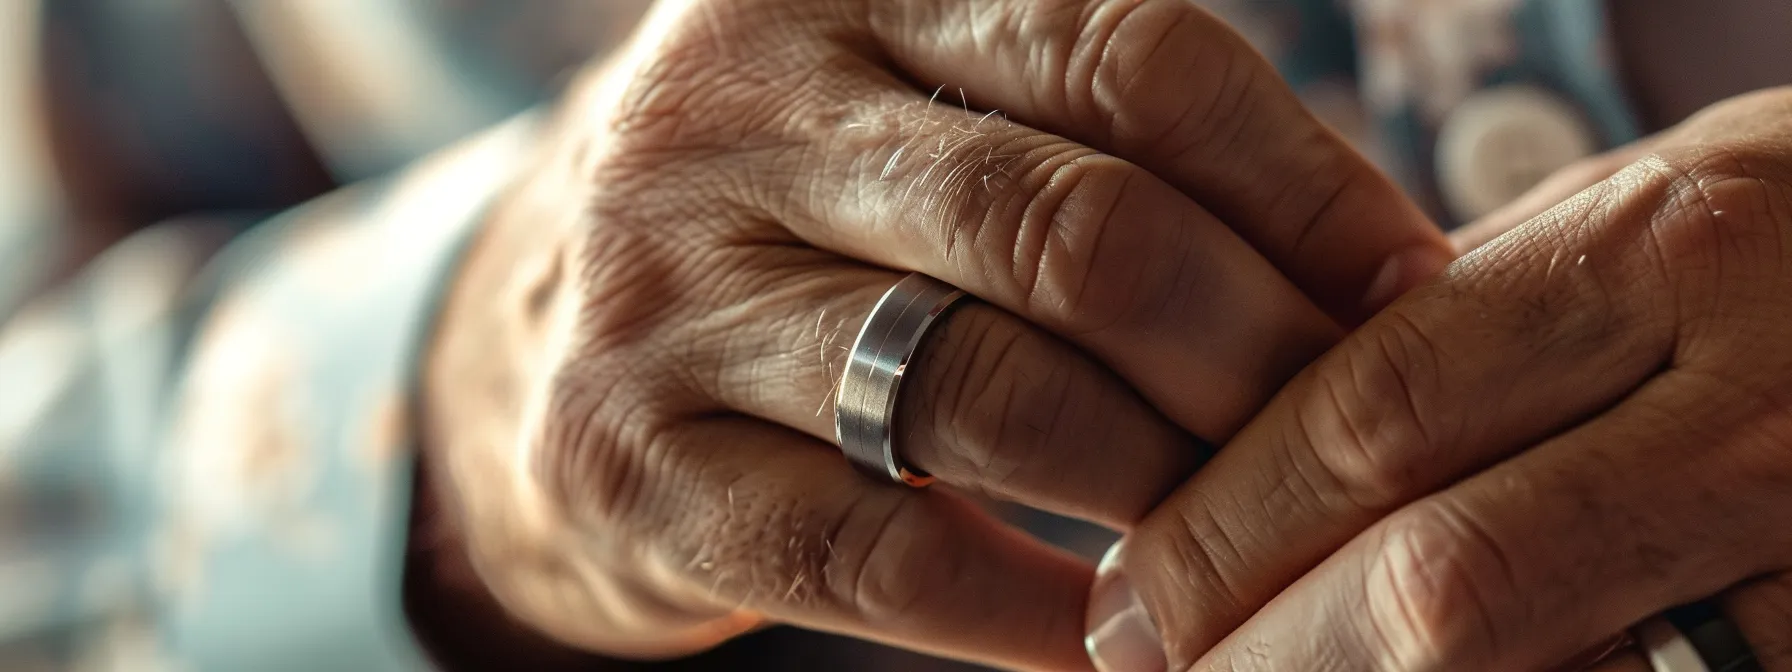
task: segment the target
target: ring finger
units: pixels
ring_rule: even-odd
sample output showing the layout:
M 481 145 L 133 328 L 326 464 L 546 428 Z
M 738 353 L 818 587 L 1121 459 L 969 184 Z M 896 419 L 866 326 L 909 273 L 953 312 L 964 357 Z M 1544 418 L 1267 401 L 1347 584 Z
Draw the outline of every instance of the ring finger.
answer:
M 1206 452 L 1203 443 L 1175 427 L 1116 376 L 1069 344 L 1000 309 L 966 300 L 928 331 L 904 378 L 893 427 L 896 447 L 904 461 L 946 482 L 995 497 L 1126 529 L 1198 466 Z M 703 350 L 722 354 L 693 364 L 697 380 L 716 382 L 705 392 L 727 408 L 761 417 L 829 441 L 834 440 L 833 397 L 854 336 L 879 297 L 903 275 L 861 266 L 819 251 L 782 248 L 784 259 L 760 261 L 788 268 L 818 259 L 820 266 L 697 324 L 699 342 L 727 339 L 733 346 Z
M 1116 372 L 1176 424 L 1215 444 L 1227 440 L 1290 376 L 1341 337 L 1335 316 L 1348 320 L 1392 258 L 1424 253 L 1387 278 L 1391 288 L 1435 270 L 1448 253 L 1442 237 L 1379 172 L 1310 117 L 1262 59 L 1224 25 L 1189 3 L 1079 0 L 1047 3 L 998 3 L 1003 11 L 965 13 L 957 2 L 898 3 L 874 12 L 873 24 L 840 27 L 842 34 L 873 33 L 879 39 L 837 44 L 806 54 L 781 99 L 806 102 L 751 147 L 708 163 L 717 182 L 733 185 L 732 204 L 777 223 L 804 242 L 876 265 L 931 274 L 1068 340 Z M 1125 83 L 1126 97 L 1098 96 L 1100 114 L 1081 115 L 1074 100 L 1029 98 L 1026 83 L 1048 92 L 1067 80 L 1060 59 L 1082 68 L 1096 61 L 1109 66 L 1068 77 L 1099 92 Z M 1141 52 L 1154 44 L 1207 45 L 1201 49 L 1165 51 L 1163 63 Z M 930 98 L 910 85 L 956 80 L 970 89 L 942 88 Z M 1111 45 L 1113 53 L 1059 49 L 1069 44 Z M 954 27 L 934 11 L 974 24 Z M 1089 10 L 1089 22 L 1074 21 L 1079 8 Z M 867 53 L 867 41 L 889 53 Z
M 815 197 L 777 216 L 799 236 L 822 248 L 874 264 L 930 274 L 1069 341 L 1114 371 L 1176 424 L 1211 442 L 1224 442 L 1288 378 L 1341 337 L 1341 329 L 1276 268 L 1200 205 L 1138 166 L 1080 144 L 1002 119 L 897 96 L 863 114 L 869 129 L 855 129 L 815 149 L 839 156 L 816 163 Z

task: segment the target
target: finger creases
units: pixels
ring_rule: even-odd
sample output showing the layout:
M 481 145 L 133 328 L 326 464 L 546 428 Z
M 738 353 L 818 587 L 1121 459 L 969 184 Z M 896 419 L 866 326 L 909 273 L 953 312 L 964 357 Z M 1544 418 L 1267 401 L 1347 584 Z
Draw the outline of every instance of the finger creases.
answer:
M 625 217 L 685 202 L 677 188 L 711 190 L 721 209 L 763 238 L 796 239 L 873 265 L 928 273 L 1065 339 L 1111 368 L 1174 421 L 1212 443 L 1227 440 L 1281 384 L 1341 336 L 1339 325 L 1247 239 L 1238 224 L 1208 211 L 1203 202 L 1127 157 L 1014 121 L 996 107 L 975 107 L 973 84 L 917 92 L 908 73 L 888 72 L 888 60 L 864 54 L 864 44 L 809 44 L 776 52 L 797 61 L 778 73 L 714 73 L 722 83 L 699 86 L 693 76 L 669 79 L 653 94 L 661 116 L 682 122 L 629 132 L 630 140 L 598 154 L 615 214 Z M 993 66 L 969 56 L 952 67 L 981 71 Z M 837 29 L 837 33 L 862 36 L 869 27 Z M 1287 192 L 1305 198 L 1306 178 Z M 690 128 L 696 138 L 668 137 Z M 1370 213 L 1359 219 L 1372 223 L 1386 219 Z M 1016 73 L 980 74 L 1002 80 Z M 1338 286 L 1326 281 L 1304 289 Z
M 1003 310 L 975 300 L 963 300 L 931 327 L 905 367 L 893 420 L 893 444 L 903 461 L 963 489 L 1124 529 L 1134 524 L 1207 456 L 1201 441 L 1174 426 L 1120 379 L 1077 348 Z M 902 277 L 896 273 L 853 265 L 843 260 L 746 299 L 746 304 L 694 323 L 687 341 L 721 344 L 693 359 L 694 379 L 711 386 L 704 391 L 727 409 L 764 418 L 830 441 L 834 438 L 833 399 L 857 331 L 881 294 Z
M 1306 670 L 1323 656 L 1340 656 L 1351 669 L 1543 669 L 1666 608 L 1713 596 L 1750 577 L 1781 571 L 1792 559 L 1783 531 L 1792 521 L 1792 497 L 1783 487 L 1792 472 L 1785 450 L 1751 429 L 1770 408 L 1671 371 L 1647 383 L 1614 409 L 1444 491 L 1408 505 L 1369 529 L 1287 589 L 1207 655 L 1217 660 L 1246 655 L 1253 650 L 1281 651 L 1275 666 Z M 1767 613 L 1783 605 L 1770 597 L 1760 597 L 1752 609 Z M 1784 618 L 1763 613 L 1750 620 L 1784 629 Z
M 807 242 L 872 264 L 927 273 L 1062 338 L 1111 368 L 1172 420 L 1210 442 L 1226 440 L 1288 377 L 1338 339 L 1341 329 L 1247 243 L 1192 200 L 1135 164 L 995 116 L 983 116 L 942 102 L 917 99 L 903 106 L 874 106 L 815 149 L 808 172 L 832 177 L 767 188 L 800 193 L 774 215 Z
M 1438 286 L 1420 289 L 1357 331 L 1289 384 L 1257 418 L 1137 528 L 1130 542 L 1147 561 L 1127 567 L 1166 633 L 1174 664 L 1198 657 L 1329 554 L 1392 512 L 1496 463 L 1615 404 L 1672 359 L 1677 327 L 1654 316 L 1661 298 L 1649 292 L 1614 297 L 1604 290 L 1632 272 L 1621 266 L 1576 264 L 1577 255 L 1543 250 L 1571 241 L 1532 234 L 1530 249 L 1498 251 L 1531 273 L 1469 265 Z
M 968 92 L 941 87 L 930 97 L 848 44 L 832 50 L 811 44 L 789 88 L 715 87 L 743 98 L 729 103 L 761 121 L 714 151 L 637 152 L 605 174 L 632 186 L 643 172 L 666 173 L 666 152 L 678 157 L 679 178 L 715 186 L 720 207 L 761 225 L 761 237 L 798 240 L 872 265 L 928 273 L 1066 340 L 1115 372 L 1174 422 L 1211 442 L 1224 442 L 1292 375 L 1341 336 L 1338 324 L 1239 232 L 1197 200 L 1132 160 L 1010 120 L 1002 113 L 973 108 Z M 664 206 L 642 189 L 619 194 L 616 212 Z M 705 89 L 690 96 L 705 101 L 722 93 Z M 761 118 L 765 108 L 777 110 L 770 122 Z M 648 134 L 645 141 L 680 142 Z
M 667 471 L 653 487 L 648 506 L 663 513 L 663 522 L 636 531 L 636 538 L 664 576 L 676 577 L 682 593 L 761 614 L 772 620 L 1005 667 L 1078 670 L 1089 668 L 1077 628 L 1091 577 L 1087 564 L 997 522 L 975 505 L 943 490 L 914 490 L 872 482 L 819 442 L 786 429 L 741 416 L 683 423 L 660 439 L 667 464 L 702 464 L 702 468 Z
M 925 0 L 920 2 L 872 3 L 872 28 L 900 67 L 927 85 L 962 89 L 971 106 L 1004 111 L 1018 121 L 1113 154 L 1143 167 L 1200 203 L 1237 232 L 1336 318 L 1353 323 L 1442 269 L 1453 256 L 1442 234 L 1386 176 L 1309 113 L 1264 57 L 1231 28 L 1197 4 L 1178 0 L 1063 0 L 982 3 L 975 0 Z
M 1151 601 L 1154 614 L 1174 636 L 1166 643 L 1186 658 L 1199 655 L 1328 555 L 1384 517 L 1625 403 L 1645 384 L 1656 385 L 1669 372 L 1679 389 L 1712 389 L 1707 398 L 1747 398 L 1747 384 L 1726 391 L 1698 382 L 1697 370 L 1739 372 L 1732 358 L 1710 356 L 1716 343 L 1745 348 L 1732 336 L 1761 325 L 1712 328 L 1718 316 L 1742 314 L 1711 309 L 1713 292 L 1712 269 L 1749 270 L 1748 259 L 1712 260 L 1737 248 L 1710 236 L 1709 211 L 1741 206 L 1698 207 L 1699 166 L 1677 171 L 1665 163 L 1628 169 L 1460 261 L 1440 284 L 1418 290 L 1373 319 L 1297 378 L 1205 468 L 1141 525 L 1136 544 L 1179 559 L 1132 569 Z M 1723 200 L 1738 197 L 1707 188 Z M 1685 399 L 1662 400 L 1671 408 Z

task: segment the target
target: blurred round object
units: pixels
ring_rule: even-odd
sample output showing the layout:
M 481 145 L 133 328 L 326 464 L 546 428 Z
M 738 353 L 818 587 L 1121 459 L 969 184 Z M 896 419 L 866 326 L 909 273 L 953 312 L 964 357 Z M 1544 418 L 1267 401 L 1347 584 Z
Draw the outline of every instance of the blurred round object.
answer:
M 1453 110 L 1440 129 L 1436 145 L 1436 168 L 1440 193 L 1453 214 L 1461 222 L 1470 222 L 1517 198 L 1555 171 L 1596 152 L 1596 137 L 1577 109 L 1550 92 L 1537 86 L 1516 84 L 1489 89 L 1469 97 Z

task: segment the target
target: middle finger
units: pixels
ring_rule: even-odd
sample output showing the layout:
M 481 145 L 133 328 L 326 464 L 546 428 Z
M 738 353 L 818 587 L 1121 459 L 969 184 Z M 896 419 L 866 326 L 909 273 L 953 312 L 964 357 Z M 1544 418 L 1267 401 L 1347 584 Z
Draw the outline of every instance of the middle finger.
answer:
M 773 200 L 773 214 L 798 236 L 818 246 L 886 267 L 926 272 L 1066 339 L 1113 369 L 1177 424 L 1214 443 L 1227 439 L 1290 376 L 1340 337 L 1341 329 L 1247 243 L 1183 193 L 1132 163 L 1010 121 L 939 103 L 868 75 L 854 98 L 853 113 L 824 137 L 807 137 L 800 181 L 766 189 L 799 197 Z

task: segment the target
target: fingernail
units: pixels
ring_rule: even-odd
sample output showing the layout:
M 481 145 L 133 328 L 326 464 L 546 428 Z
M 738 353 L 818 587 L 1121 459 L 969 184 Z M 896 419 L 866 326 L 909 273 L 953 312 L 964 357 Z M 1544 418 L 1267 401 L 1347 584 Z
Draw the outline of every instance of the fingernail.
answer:
M 1371 313 L 1380 311 L 1410 289 L 1428 281 L 1443 271 L 1450 261 L 1449 256 L 1440 248 L 1430 245 L 1420 245 L 1405 249 L 1390 256 L 1378 272 L 1365 295 L 1363 303 L 1364 309 Z
M 1087 616 L 1088 633 L 1085 638 L 1085 647 L 1095 667 L 1101 672 L 1164 672 L 1167 667 L 1166 655 L 1155 625 L 1120 567 L 1118 559 L 1120 543 L 1116 543 L 1104 556 L 1098 568 Z

